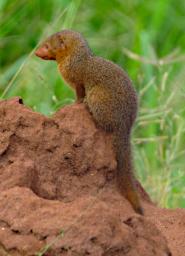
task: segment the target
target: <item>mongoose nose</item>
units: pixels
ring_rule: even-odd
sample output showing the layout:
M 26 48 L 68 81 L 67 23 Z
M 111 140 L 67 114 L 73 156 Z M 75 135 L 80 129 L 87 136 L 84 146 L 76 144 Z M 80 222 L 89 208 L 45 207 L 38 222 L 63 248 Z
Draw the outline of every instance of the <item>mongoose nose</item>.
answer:
M 45 59 L 46 58 L 48 54 L 48 50 L 44 47 L 42 47 L 38 48 L 35 52 L 35 55 L 41 58 Z

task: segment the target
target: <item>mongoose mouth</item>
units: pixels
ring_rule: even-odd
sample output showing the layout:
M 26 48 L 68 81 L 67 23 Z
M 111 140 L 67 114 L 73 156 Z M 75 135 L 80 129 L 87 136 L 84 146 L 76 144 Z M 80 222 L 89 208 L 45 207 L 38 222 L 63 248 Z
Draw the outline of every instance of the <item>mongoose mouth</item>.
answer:
M 43 47 L 38 48 L 35 52 L 35 55 L 45 60 L 55 60 L 55 58 L 49 54 L 49 52 L 47 48 L 43 46 Z

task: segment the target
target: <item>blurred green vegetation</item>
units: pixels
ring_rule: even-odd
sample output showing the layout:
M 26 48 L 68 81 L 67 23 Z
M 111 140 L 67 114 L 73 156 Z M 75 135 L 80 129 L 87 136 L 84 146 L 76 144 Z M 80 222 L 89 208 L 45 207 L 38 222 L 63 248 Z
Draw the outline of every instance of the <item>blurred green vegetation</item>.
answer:
M 185 0 L 158 0 L 154 1 L 132 0 L 128 1 L 116 0 L 112 1 L 102 0 L 87 1 L 83 0 L 70 1 L 66 0 L 0 0 L 0 90 L 1 98 L 8 98 L 14 95 L 18 95 L 22 97 L 25 103 L 43 114 L 50 115 L 63 105 L 73 102 L 74 94 L 72 90 L 64 84 L 57 69 L 56 63 L 52 62 L 42 61 L 33 55 L 34 50 L 42 39 L 51 34 L 64 28 L 71 28 L 81 32 L 87 39 L 94 53 L 116 62 L 128 72 L 140 96 L 140 106 L 138 118 L 133 134 L 133 147 L 135 159 L 136 172 L 147 190 L 155 201 L 159 202 L 163 207 L 185 207 L 185 107 L 184 103 L 185 97 L 185 41 L 184 24 Z

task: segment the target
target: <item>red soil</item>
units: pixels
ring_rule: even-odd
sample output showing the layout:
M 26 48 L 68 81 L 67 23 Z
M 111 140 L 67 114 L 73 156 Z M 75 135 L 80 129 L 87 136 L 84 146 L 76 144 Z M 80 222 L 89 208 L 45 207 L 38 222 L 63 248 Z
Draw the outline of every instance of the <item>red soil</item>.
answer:
M 185 210 L 181 209 L 171 210 L 161 209 L 151 203 L 149 198 L 138 182 L 138 186 L 145 212 L 143 217 L 135 213 L 127 200 L 121 196 L 117 190 L 115 179 L 116 171 L 116 163 L 111 144 L 111 135 L 96 128 L 91 116 L 82 104 L 67 106 L 56 113 L 53 117 L 49 118 L 35 112 L 24 106 L 19 98 L 0 102 L 0 226 L 0 256 L 10 255 L 14 256 L 21 255 L 37 255 L 46 245 L 50 244 L 49 249 L 41 255 L 54 256 L 83 256 L 87 255 L 100 256 L 120 256 L 124 255 L 131 256 L 171 256 L 185 256 Z

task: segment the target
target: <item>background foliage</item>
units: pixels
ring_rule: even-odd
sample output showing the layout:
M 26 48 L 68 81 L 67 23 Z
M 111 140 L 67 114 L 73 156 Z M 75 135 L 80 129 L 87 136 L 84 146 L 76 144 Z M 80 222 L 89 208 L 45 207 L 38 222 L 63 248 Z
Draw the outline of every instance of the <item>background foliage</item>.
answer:
M 14 95 L 22 96 L 25 103 L 43 114 L 50 115 L 63 105 L 73 102 L 74 95 L 70 88 L 65 85 L 56 69 L 56 63 L 42 61 L 33 55 L 34 49 L 42 39 L 51 34 L 64 28 L 70 28 L 80 31 L 87 39 L 94 52 L 119 64 L 128 72 L 140 96 L 140 108 L 137 122 L 133 134 L 133 142 L 136 168 L 137 174 L 152 197 L 164 207 L 185 207 L 185 119 L 185 41 L 184 24 L 185 0 L 158 0 L 154 1 L 132 0 L 116 0 L 112 1 L 102 0 L 87 1 L 83 0 L 76 0 L 72 1 L 66 0 L 0 0 L 0 88 L 1 98 L 8 98 Z

